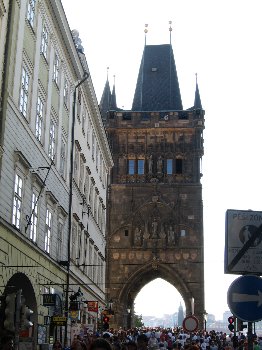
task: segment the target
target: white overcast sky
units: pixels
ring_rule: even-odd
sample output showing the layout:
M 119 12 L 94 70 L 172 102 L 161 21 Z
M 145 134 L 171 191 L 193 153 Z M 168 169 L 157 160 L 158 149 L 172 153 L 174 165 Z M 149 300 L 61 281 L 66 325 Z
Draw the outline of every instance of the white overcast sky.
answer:
M 204 138 L 205 154 L 203 158 L 203 196 L 204 204 L 206 311 L 214 314 L 221 320 L 223 311 L 227 310 L 227 290 L 231 282 L 236 276 L 224 274 L 225 209 L 245 209 L 262 210 L 262 187 L 261 183 L 262 165 L 261 147 L 262 139 L 262 110 L 261 106 L 262 94 L 262 0 L 256 0 L 148 0 L 98 0 L 94 1 L 78 0 L 62 0 L 70 28 L 79 30 L 98 101 L 100 100 L 106 79 L 107 67 L 109 67 L 109 79 L 112 87 L 115 74 L 117 101 L 118 106 L 129 110 L 131 106 L 144 44 L 144 25 L 148 24 L 147 44 L 162 44 L 169 43 L 169 21 L 172 21 L 172 43 L 176 64 L 184 109 L 193 106 L 195 86 L 195 73 L 197 73 L 202 105 L 206 112 Z M 180 298 L 163 284 L 158 289 L 156 285 L 136 300 L 136 311 L 145 315 L 158 315 L 175 312 L 179 306 Z M 164 290 L 169 294 L 164 296 Z M 154 296 L 153 291 L 159 291 Z

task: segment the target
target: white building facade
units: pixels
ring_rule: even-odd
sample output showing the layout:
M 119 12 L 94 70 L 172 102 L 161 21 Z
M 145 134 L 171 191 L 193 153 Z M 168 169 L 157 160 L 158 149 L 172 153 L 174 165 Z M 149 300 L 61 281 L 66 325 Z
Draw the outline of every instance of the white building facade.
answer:
M 0 43 L 5 49 L 0 51 L 3 82 L 0 116 L 1 155 L 0 166 L 0 294 L 4 296 L 21 290 L 27 306 L 35 312 L 31 317 L 34 325 L 20 341 L 27 341 L 33 350 L 57 338 L 64 342 L 65 330 L 69 342 L 74 321 L 80 321 L 81 326 L 97 324 L 98 313 L 88 311 L 84 302 L 79 303 L 80 309 L 67 323 L 68 327 L 55 325 L 46 325 L 49 316 L 57 315 L 62 316 L 67 315 L 65 298 L 81 291 L 80 301 L 96 301 L 102 309 L 106 301 L 105 288 L 106 212 L 108 176 L 113 163 L 90 75 L 76 90 L 77 85 L 89 71 L 84 56 L 77 50 L 60 0 L 45 1 L 35 0 L 10 0 L 10 11 L 0 11 L 1 23 L 6 23 L 6 41 L 1 37 Z M 47 299 L 50 294 L 56 295 L 54 304 L 48 306 Z M 75 109 L 74 139 L 72 139 L 73 106 Z M 71 212 L 71 225 L 69 218 Z

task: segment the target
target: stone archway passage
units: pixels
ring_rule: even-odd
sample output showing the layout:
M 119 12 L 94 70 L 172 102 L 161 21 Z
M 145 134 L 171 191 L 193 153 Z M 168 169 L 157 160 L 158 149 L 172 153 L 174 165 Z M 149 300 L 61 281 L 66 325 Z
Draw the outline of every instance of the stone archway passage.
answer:
M 149 282 L 158 277 L 170 282 L 179 292 L 185 301 L 187 315 L 191 313 L 191 303 L 193 297 L 195 304 L 195 313 L 198 317 L 201 327 L 204 310 L 203 246 L 202 225 L 197 222 L 192 223 L 181 214 L 181 203 L 178 193 L 174 188 L 171 194 L 169 188 L 157 192 L 150 186 L 147 190 L 139 188 L 132 188 L 132 195 L 137 206 L 133 208 L 133 212 L 128 212 L 128 205 L 119 208 L 116 221 L 112 220 L 113 214 L 111 218 L 111 228 L 115 228 L 109 239 L 108 252 L 108 288 L 110 299 L 114 300 L 115 314 L 112 320 L 115 326 L 122 326 L 125 321 L 125 311 L 133 302 L 139 291 Z M 128 190 L 126 187 L 121 193 L 128 204 Z M 118 186 L 117 192 L 115 188 L 111 192 L 112 197 L 120 195 L 120 190 Z M 184 212 L 193 210 L 196 214 L 196 208 L 184 208 Z M 115 207 L 110 214 L 117 212 Z M 125 221 L 118 220 L 125 217 Z
M 38 317 L 37 302 L 33 286 L 32 286 L 31 282 L 28 277 L 24 274 L 19 272 L 20 273 L 15 273 L 8 281 L 7 283 L 3 294 L 6 295 L 12 293 L 16 293 L 20 290 L 22 291 L 22 295 L 25 300 L 25 303 L 27 307 L 33 311 L 33 313 L 30 318 L 34 326 L 32 328 L 32 333 L 31 337 L 33 342 L 37 339 L 37 323 Z M 37 345 L 33 343 L 33 348 Z

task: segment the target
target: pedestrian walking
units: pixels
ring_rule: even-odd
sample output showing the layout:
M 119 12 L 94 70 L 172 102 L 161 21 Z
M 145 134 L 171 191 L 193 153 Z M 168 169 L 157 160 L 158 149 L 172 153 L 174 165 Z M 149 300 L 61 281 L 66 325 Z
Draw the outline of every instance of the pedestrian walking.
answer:
M 112 350 L 112 347 L 110 343 L 104 338 L 96 338 L 91 344 L 89 348 L 89 350 Z
M 53 349 L 56 350 L 62 350 L 62 345 L 60 341 L 59 340 L 55 340 L 55 341 L 53 345 Z

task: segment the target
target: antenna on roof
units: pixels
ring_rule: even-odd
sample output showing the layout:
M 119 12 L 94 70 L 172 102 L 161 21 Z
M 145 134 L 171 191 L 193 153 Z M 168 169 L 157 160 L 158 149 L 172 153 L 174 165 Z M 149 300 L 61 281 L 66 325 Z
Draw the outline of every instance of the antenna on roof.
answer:
M 172 28 L 171 24 L 172 26 L 172 21 L 169 21 L 169 26 L 170 24 L 169 28 L 170 36 L 170 46 L 171 44 L 171 38 Z
M 148 32 L 148 28 L 147 30 L 148 24 L 145 24 L 145 30 L 144 28 L 145 38 L 145 47 L 146 45 L 146 36 Z
M 114 83 L 114 87 L 115 85 L 115 75 L 113 75 Z
M 107 67 L 107 80 L 108 82 L 108 77 L 109 67 Z

